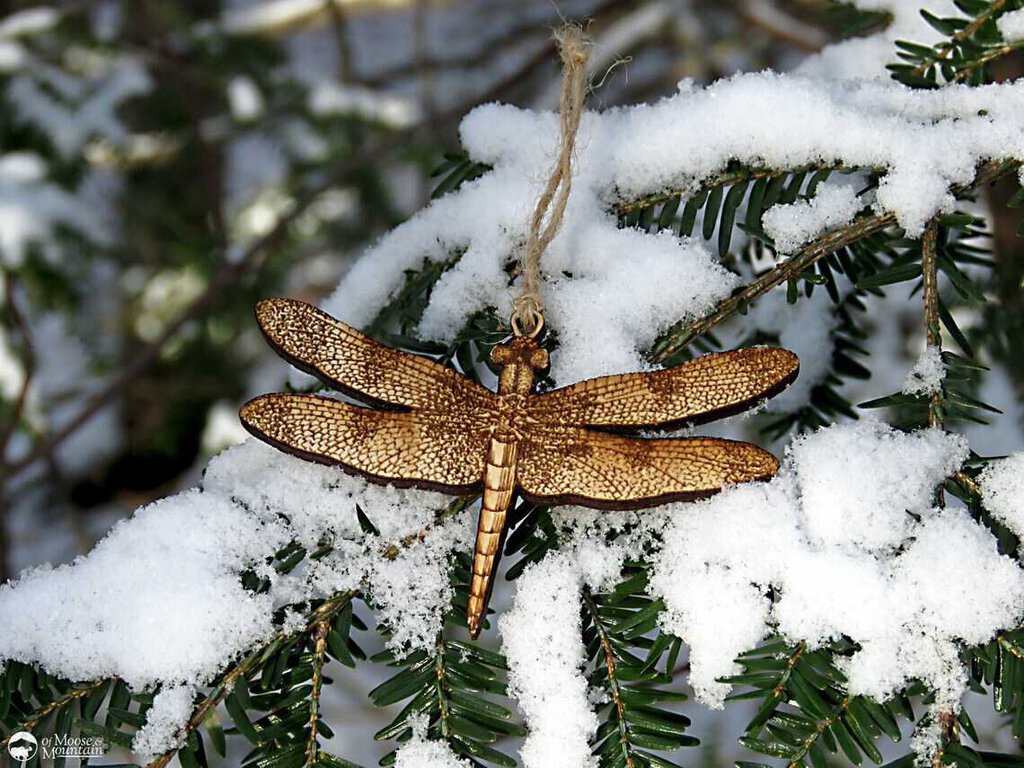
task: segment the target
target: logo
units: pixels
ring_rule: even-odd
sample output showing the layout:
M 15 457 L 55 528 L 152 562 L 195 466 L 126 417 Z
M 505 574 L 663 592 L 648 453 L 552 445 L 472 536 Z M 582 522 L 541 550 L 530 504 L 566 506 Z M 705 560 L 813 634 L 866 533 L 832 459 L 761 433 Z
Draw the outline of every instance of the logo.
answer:
M 38 749 L 38 744 L 37 739 L 30 733 L 25 731 L 21 731 L 13 734 L 8 742 L 7 747 L 8 752 L 13 759 L 24 764 L 36 756 Z
M 53 760 L 59 758 L 80 758 L 101 757 L 108 751 L 109 746 L 102 737 L 82 736 L 74 737 L 64 734 L 43 736 L 40 743 L 30 732 L 22 731 L 13 734 L 7 744 L 7 751 L 14 761 L 23 765 L 29 762 L 38 754 L 42 760 Z

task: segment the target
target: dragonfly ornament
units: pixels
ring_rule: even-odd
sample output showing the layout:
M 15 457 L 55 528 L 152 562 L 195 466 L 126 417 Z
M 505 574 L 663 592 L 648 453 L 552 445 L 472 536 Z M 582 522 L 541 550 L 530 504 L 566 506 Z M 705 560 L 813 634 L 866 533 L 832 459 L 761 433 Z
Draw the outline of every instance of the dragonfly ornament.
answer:
M 709 496 L 729 484 L 769 478 L 779 469 L 776 457 L 754 444 L 709 437 L 646 438 L 628 434 L 644 430 L 669 430 L 738 413 L 781 391 L 797 377 L 798 356 L 782 348 L 756 347 L 706 355 L 672 368 L 596 378 L 536 395 L 535 383 L 549 365 L 548 353 L 538 342 L 539 325 L 493 348 L 490 359 L 500 369 L 497 393 L 428 358 L 389 348 L 306 303 L 272 298 L 257 304 L 258 323 L 272 347 L 291 363 L 368 407 L 312 394 L 277 393 L 258 396 L 241 407 L 242 424 L 256 437 L 302 459 L 335 465 L 376 483 L 427 489 L 455 495 L 482 494 L 467 615 L 471 636 L 478 637 L 507 530 L 508 514 L 517 496 L 540 505 L 572 504 L 601 509 L 634 509 Z

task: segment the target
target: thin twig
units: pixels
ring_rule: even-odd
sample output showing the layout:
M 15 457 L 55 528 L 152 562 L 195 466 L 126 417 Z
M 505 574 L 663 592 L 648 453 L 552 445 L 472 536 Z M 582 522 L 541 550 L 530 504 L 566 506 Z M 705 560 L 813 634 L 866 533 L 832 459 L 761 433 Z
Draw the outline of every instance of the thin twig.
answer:
M 628 726 L 625 717 L 625 706 L 621 692 L 617 673 L 613 647 L 606 630 L 602 623 L 597 606 L 593 599 L 589 589 L 584 589 L 581 594 L 584 603 L 591 614 L 594 625 L 599 637 L 609 682 L 609 689 L 617 714 L 617 723 L 620 743 L 627 768 L 635 768 Z
M 921 240 L 924 319 L 927 347 L 941 350 L 940 310 L 938 284 L 938 233 L 939 227 L 937 219 L 932 219 L 927 225 Z M 930 427 L 941 427 L 943 422 L 942 415 L 943 394 L 941 389 L 930 396 L 928 407 L 928 423 Z
M 848 225 L 825 234 L 807 245 L 796 254 L 777 265 L 728 298 L 720 302 L 712 312 L 688 324 L 680 323 L 672 327 L 650 352 L 648 359 L 656 364 L 669 360 L 690 342 L 736 314 L 754 300 L 790 279 L 828 255 L 865 237 L 880 231 L 896 223 L 896 215 L 888 212 L 858 218 Z M 1021 164 L 1016 161 L 983 164 L 971 185 L 953 187 L 952 192 L 958 199 L 969 195 L 972 189 L 992 182 L 1004 175 L 1019 168 Z
M 26 317 L 20 309 L 15 287 L 15 277 L 8 272 L 4 272 L 4 282 L 5 302 L 22 339 L 24 351 L 24 376 L 9 419 L 0 432 L 0 461 L 2 461 L 10 440 L 23 416 L 36 366 L 36 355 L 31 330 Z
M 1007 0 L 995 0 L 985 11 L 980 14 L 967 26 L 953 34 L 950 39 L 934 46 L 940 53 L 940 61 L 931 61 L 923 62 L 911 71 L 913 75 L 920 76 L 937 63 L 946 60 L 951 53 L 955 50 L 957 45 L 973 36 L 990 18 L 1001 12 Z M 977 65 L 968 68 L 972 70 L 976 69 Z
M 108 682 L 111 678 L 101 678 L 83 687 L 74 689 L 40 709 L 30 718 L 22 722 L 14 732 L 24 731 L 31 732 L 39 724 L 44 721 L 54 712 L 65 707 L 90 694 Z M 0 741 L 0 749 L 6 747 L 13 735 L 13 733 Z
M 320 702 L 327 643 L 327 636 L 330 629 L 330 623 L 326 619 L 318 622 L 314 633 L 315 643 L 313 659 L 313 665 L 312 688 L 310 694 L 309 734 L 306 751 L 306 765 L 311 766 L 316 764 L 319 756 L 318 732 L 320 715 Z
M 674 326 L 648 357 L 653 362 L 658 363 L 668 360 L 695 338 L 700 336 L 734 315 L 749 303 L 813 265 L 820 259 L 858 240 L 887 228 L 896 222 L 895 214 L 883 213 L 859 218 L 849 225 L 822 236 L 792 256 L 747 285 L 742 290 L 719 303 L 715 310 L 690 324 Z

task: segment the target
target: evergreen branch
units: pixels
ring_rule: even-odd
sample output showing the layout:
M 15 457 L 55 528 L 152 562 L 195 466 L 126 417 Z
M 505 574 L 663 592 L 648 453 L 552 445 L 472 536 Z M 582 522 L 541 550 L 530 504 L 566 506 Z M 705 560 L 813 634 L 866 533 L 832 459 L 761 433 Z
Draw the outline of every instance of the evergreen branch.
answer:
M 36 726 L 45 721 L 50 715 L 71 705 L 80 699 L 87 696 L 110 682 L 111 678 L 101 678 L 87 684 L 83 687 L 76 688 L 42 707 L 29 718 L 19 724 L 12 734 L 0 740 L 0 749 L 6 747 L 14 732 L 23 731 L 32 732 Z
M 325 662 L 327 646 L 327 636 L 330 629 L 330 623 L 325 618 L 317 622 L 314 635 L 315 641 L 313 660 L 313 667 L 312 688 L 310 695 L 309 733 L 306 750 L 306 765 L 311 766 L 317 763 L 319 756 L 318 731 L 320 715 L 320 703 L 323 678 L 323 669 Z
M 400 670 L 368 693 L 372 702 L 381 707 L 407 702 L 391 722 L 374 735 L 375 739 L 405 741 L 426 718 L 426 737 L 442 740 L 456 753 L 478 766 L 483 762 L 514 768 L 516 761 L 489 745 L 504 735 L 525 736 L 527 731 L 514 720 L 512 711 L 486 696 L 508 697 L 503 675 L 508 666 L 503 656 L 470 643 L 461 642 L 446 636 L 447 625 L 463 627 L 466 607 L 466 595 L 472 564 L 468 552 L 454 554 L 450 577 L 454 590 L 452 603 L 432 648 L 416 650 L 404 656 L 389 649 L 375 655 L 370 661 L 383 662 Z M 396 751 L 391 751 L 380 764 L 389 765 L 396 759 Z
M 750 303 L 779 285 L 794 279 L 823 258 L 862 239 L 879 232 L 896 223 L 896 216 L 890 212 L 859 217 L 849 224 L 819 237 L 804 247 L 794 255 L 769 270 L 737 292 L 720 302 L 712 312 L 688 324 L 677 323 L 655 344 L 647 357 L 652 363 L 665 363 L 683 350 L 687 344 L 739 313 L 745 312 Z M 968 185 L 954 187 L 952 191 L 957 198 L 968 197 L 973 189 L 990 183 L 1020 167 L 1020 161 L 983 164 L 972 183 Z
M 968 40 L 975 35 L 988 20 L 1001 14 L 1007 0 L 994 0 L 989 7 L 980 13 L 966 26 L 952 34 L 950 39 L 934 46 L 939 55 L 939 60 L 944 60 L 954 53 L 958 45 Z M 922 76 L 934 62 L 921 62 L 912 72 L 915 76 Z
M 670 359 L 684 348 L 690 342 L 746 308 L 754 300 L 778 286 L 794 278 L 822 258 L 871 234 L 881 231 L 897 222 L 893 213 L 871 215 L 859 218 L 849 225 L 822 236 L 723 301 L 709 314 L 688 324 L 676 324 L 655 346 L 647 357 L 652 363 L 661 363 Z
M 277 633 L 271 640 L 251 652 L 222 676 L 220 681 L 193 711 L 192 716 L 178 735 L 183 738 L 198 729 L 212 712 L 233 690 L 235 685 L 248 677 L 274 650 L 293 640 L 316 633 L 319 627 L 334 618 L 356 595 L 353 590 L 337 594 L 326 600 L 311 613 L 305 628 L 292 632 Z M 156 758 L 148 764 L 147 768 L 165 768 L 181 748 L 175 747 Z
M 652 751 L 665 752 L 698 745 L 700 741 L 686 733 L 690 723 L 688 717 L 660 705 L 687 700 L 685 694 L 669 689 L 674 677 L 672 673 L 681 645 L 680 640 L 657 630 L 658 619 L 665 606 L 661 599 L 651 599 L 646 593 L 648 573 L 644 564 L 627 564 L 623 580 L 612 592 L 596 594 L 587 587 L 581 591 L 583 607 L 583 639 L 591 669 L 588 679 L 590 686 L 604 690 L 609 700 L 600 710 L 603 721 L 593 740 L 593 750 L 603 768 L 642 768 L 652 765 L 667 767 L 675 764 L 652 755 Z M 659 670 L 664 658 L 664 672 Z
M 680 197 L 691 197 L 708 192 L 716 188 L 731 186 L 741 182 L 775 178 L 788 174 L 805 174 L 815 172 L 843 172 L 866 171 L 881 173 L 884 169 L 855 167 L 842 163 L 820 163 L 808 163 L 788 169 L 748 166 L 729 169 L 717 175 L 704 180 L 695 188 L 671 189 L 631 200 L 620 201 L 613 206 L 612 210 L 619 216 L 626 216 L 673 200 Z
M 827 730 L 836 724 L 849 707 L 850 699 L 847 695 L 843 700 L 837 710 L 834 710 L 832 715 L 825 719 L 818 722 L 813 733 L 805 739 L 802 750 L 797 755 L 792 758 L 788 764 L 788 768 L 798 768 L 809 755 L 810 751 Z
M 609 687 L 617 717 L 617 723 L 622 756 L 628 768 L 635 768 L 628 726 L 625 719 L 625 707 L 616 670 L 614 650 L 607 632 L 604 626 L 589 588 L 583 588 L 582 597 L 584 603 L 591 615 L 593 624 L 598 634 L 604 659 L 604 663 L 609 683 Z
M 942 710 L 938 714 L 940 729 L 941 746 L 932 757 L 931 764 L 932 768 L 942 768 L 945 756 L 947 751 L 951 745 L 959 745 L 959 727 L 956 715 L 952 710 Z
M 1018 41 L 1013 43 L 1008 43 L 1001 46 L 989 49 L 988 51 L 975 59 L 970 64 L 958 68 L 951 82 L 961 83 L 965 81 L 979 69 L 992 62 L 1024 48 L 1024 41 Z

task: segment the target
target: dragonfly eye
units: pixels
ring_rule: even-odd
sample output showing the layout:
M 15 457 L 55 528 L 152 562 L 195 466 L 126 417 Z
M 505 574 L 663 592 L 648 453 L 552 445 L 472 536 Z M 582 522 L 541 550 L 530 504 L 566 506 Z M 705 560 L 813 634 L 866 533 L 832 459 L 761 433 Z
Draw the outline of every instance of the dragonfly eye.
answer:
M 548 370 L 550 363 L 550 359 L 548 351 L 542 347 L 537 347 L 532 352 L 529 359 L 530 366 L 535 370 Z

